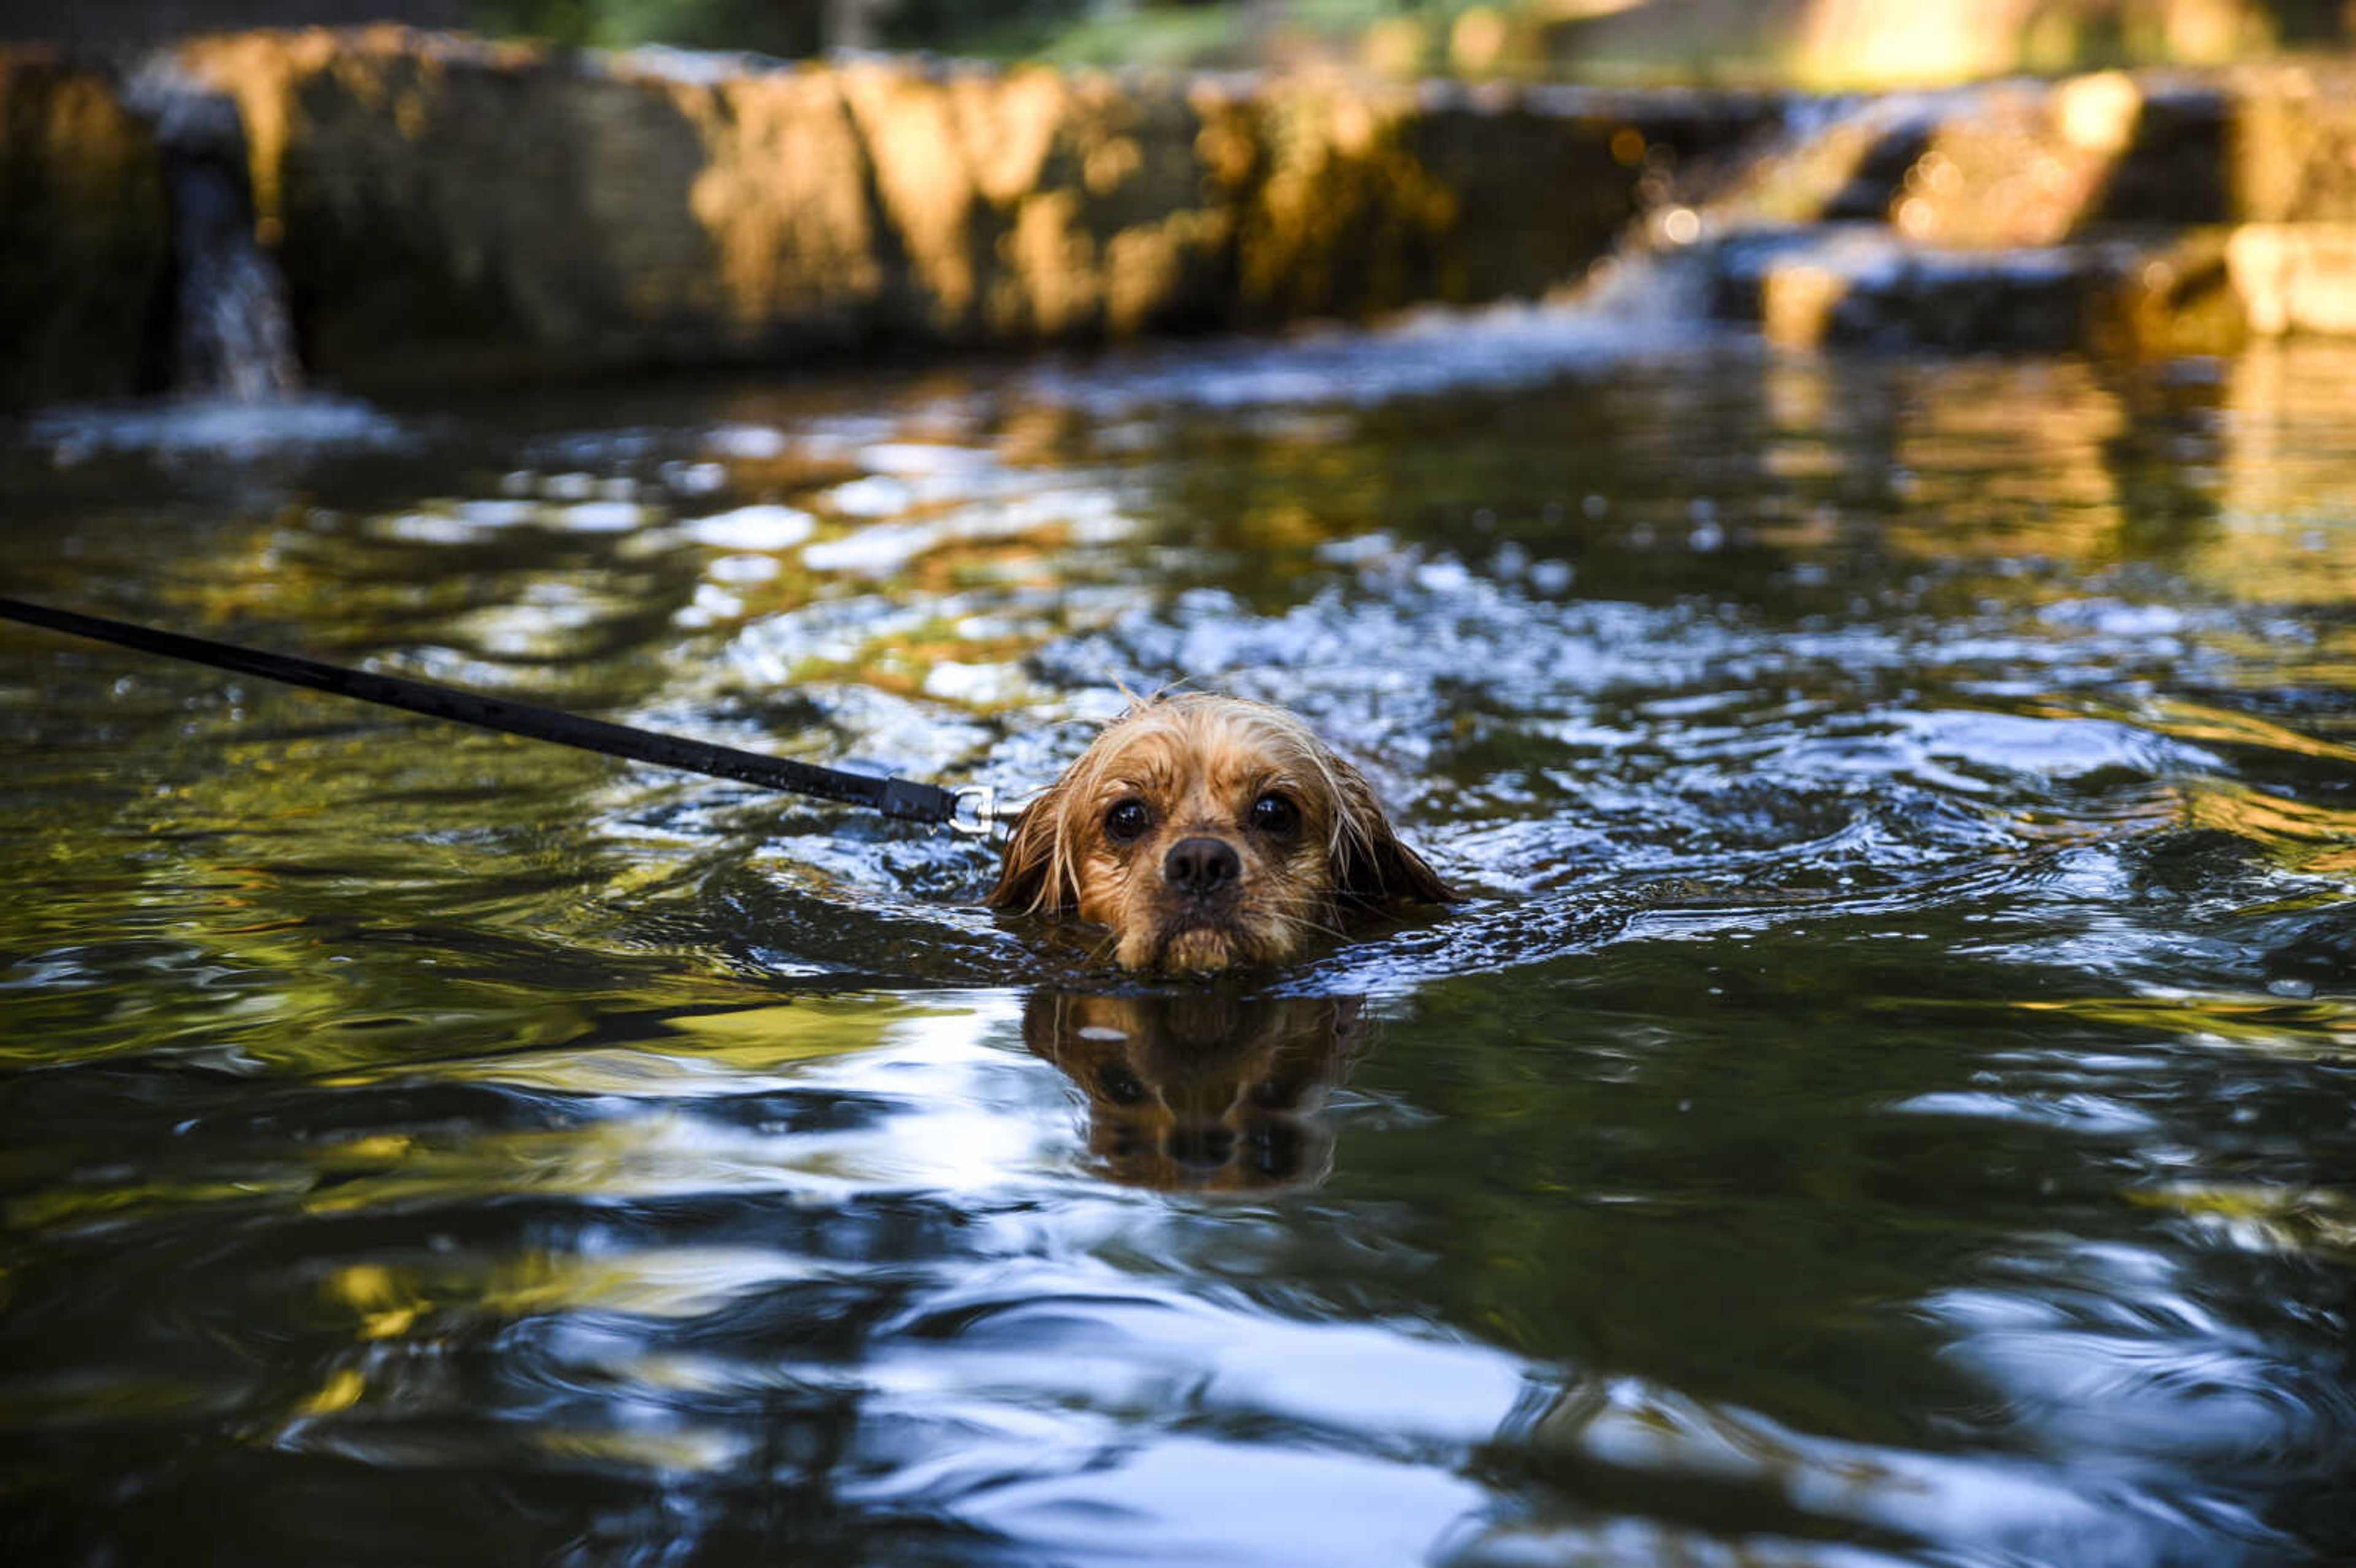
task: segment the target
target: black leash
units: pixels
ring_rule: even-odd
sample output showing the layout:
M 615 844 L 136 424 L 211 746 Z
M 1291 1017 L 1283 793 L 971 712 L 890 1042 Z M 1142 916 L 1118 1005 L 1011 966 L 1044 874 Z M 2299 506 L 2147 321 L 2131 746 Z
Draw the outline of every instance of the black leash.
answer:
M 275 654 L 1 597 L 0 617 L 176 658 L 519 736 L 876 810 L 892 816 L 986 835 L 995 816 L 993 792 L 979 786 L 955 790 L 905 779 L 866 775 L 606 722 L 541 706 L 491 698 L 418 680 L 360 671 L 296 656 Z

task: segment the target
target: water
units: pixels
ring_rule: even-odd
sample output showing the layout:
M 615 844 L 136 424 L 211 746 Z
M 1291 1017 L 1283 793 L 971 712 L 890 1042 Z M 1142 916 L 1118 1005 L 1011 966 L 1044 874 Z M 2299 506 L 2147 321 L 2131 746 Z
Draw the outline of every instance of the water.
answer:
M 769 386 L 691 382 L 247 417 L 225 446 L 184 421 L 53 415 L 6 449 L 13 592 L 819 760 L 1021 789 L 1052 777 L 1131 686 L 1183 677 L 1289 703 L 1358 758 L 1469 903 L 1229 988 L 1147 987 L 1091 968 L 1084 948 L 979 910 L 988 850 L 919 830 L 16 631 L 0 633 L 0 1528 L 14 1562 L 433 1563 L 2278 1564 L 2356 1554 L 2349 1337 L 2356 1169 L 2356 350 L 2319 345 L 2130 370 L 2077 362 L 1807 358 L 1543 317 L 1536 353 L 1503 316 L 1362 338 Z
M 168 59 L 157 59 L 142 69 L 132 88 L 132 100 L 155 128 L 172 208 L 175 282 L 171 325 L 171 385 L 183 395 L 236 404 L 281 400 L 299 393 L 303 381 L 284 281 L 255 239 L 254 213 L 248 186 L 246 136 L 234 101 L 188 81 Z

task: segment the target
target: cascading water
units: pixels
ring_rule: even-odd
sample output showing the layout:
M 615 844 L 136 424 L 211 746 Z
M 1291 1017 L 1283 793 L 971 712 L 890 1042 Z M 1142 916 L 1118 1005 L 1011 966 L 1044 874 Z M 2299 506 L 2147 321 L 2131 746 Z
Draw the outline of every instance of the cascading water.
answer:
M 167 368 L 171 398 L 159 401 L 59 408 L 38 414 L 27 428 L 60 465 L 70 466 L 101 452 L 143 452 L 174 462 L 194 458 L 247 460 L 322 449 L 382 445 L 401 439 L 398 425 L 360 400 L 306 390 L 283 276 L 255 236 L 242 123 L 232 101 L 198 87 L 167 62 L 155 62 L 134 77 L 129 100 L 155 125 L 172 208 L 174 267 L 168 345 L 158 357 Z
M 198 89 L 165 67 L 145 71 L 134 88 L 134 100 L 152 116 L 164 156 L 173 213 L 177 278 L 170 366 L 174 389 L 184 393 L 255 403 L 284 399 L 301 391 L 303 381 L 283 276 L 255 240 L 241 124 L 233 104 L 224 97 Z

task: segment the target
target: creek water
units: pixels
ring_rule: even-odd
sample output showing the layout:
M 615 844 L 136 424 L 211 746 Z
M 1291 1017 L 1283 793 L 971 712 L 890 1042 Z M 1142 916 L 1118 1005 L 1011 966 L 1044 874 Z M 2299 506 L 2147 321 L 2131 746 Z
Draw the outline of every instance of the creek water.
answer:
M 979 908 L 992 857 L 969 840 L 0 627 L 0 1491 L 16 1563 L 2290 1564 L 2356 1554 L 2350 1316 L 2356 1243 L 2356 349 L 2308 345 L 2171 365 L 1803 356 L 1538 312 L 1357 334 L 937 372 L 48 414 L 8 436 L 9 592 L 820 761 L 1017 789 L 1045 783 L 1132 688 L 1182 678 L 1286 703 L 1355 758 L 1468 902 L 1221 987 L 1142 985 L 1095 966 L 1085 945 Z

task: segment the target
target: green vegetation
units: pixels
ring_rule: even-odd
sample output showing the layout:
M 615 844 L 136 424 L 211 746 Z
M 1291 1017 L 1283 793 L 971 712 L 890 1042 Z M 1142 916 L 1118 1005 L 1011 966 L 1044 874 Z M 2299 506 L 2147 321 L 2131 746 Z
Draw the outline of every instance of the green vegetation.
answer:
M 474 7 L 477 27 L 489 35 L 534 37 L 570 46 L 623 47 L 655 42 L 690 48 L 749 49 L 790 56 L 812 53 L 820 46 L 823 5 L 817 0 L 478 0 Z
M 1448 72 L 1469 77 L 1670 81 L 1795 80 L 1821 85 L 1863 86 L 2155 63 L 2212 64 L 2347 43 L 2351 14 L 2335 0 L 475 0 L 476 25 L 490 34 L 536 36 L 564 44 L 616 47 L 649 43 L 804 56 L 831 47 L 928 49 L 984 58 L 1040 59 L 1065 66 L 1134 64 L 1175 67 L 1329 62 L 1393 77 Z

